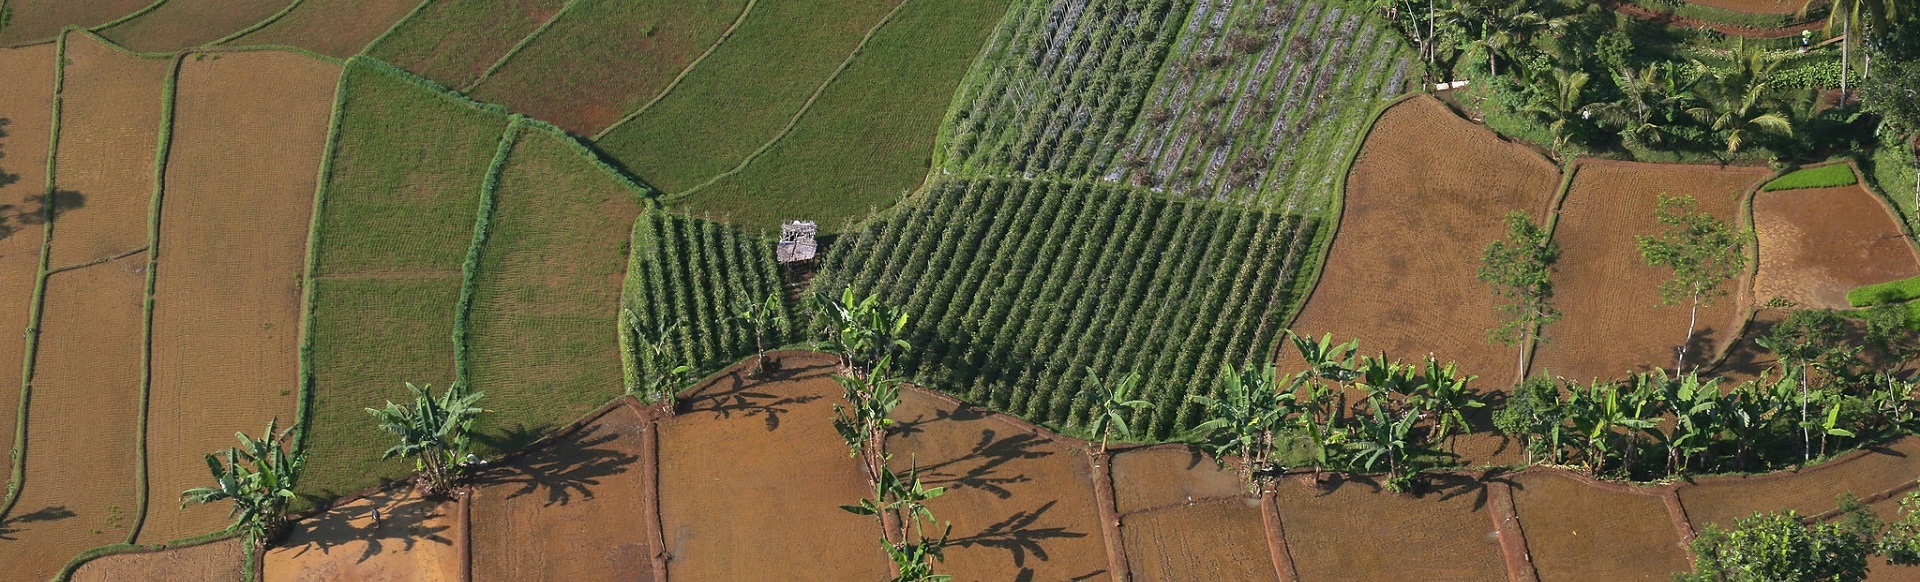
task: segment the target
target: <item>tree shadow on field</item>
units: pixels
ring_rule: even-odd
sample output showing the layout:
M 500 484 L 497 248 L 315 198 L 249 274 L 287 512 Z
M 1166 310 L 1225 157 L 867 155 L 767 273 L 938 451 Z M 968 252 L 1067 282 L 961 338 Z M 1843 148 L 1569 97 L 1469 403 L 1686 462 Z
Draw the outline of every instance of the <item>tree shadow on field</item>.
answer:
M 702 391 L 684 402 L 688 412 L 711 412 L 718 419 L 731 419 L 737 415 L 746 418 L 763 417 L 768 433 L 777 430 L 783 420 L 782 416 L 790 411 L 793 406 L 807 404 L 824 398 L 815 394 L 781 395 L 779 386 L 770 391 L 754 390 L 772 383 L 804 381 L 830 375 L 833 366 L 819 365 L 792 367 L 782 365 L 768 370 L 763 378 L 746 379 L 744 370 L 737 370 L 728 374 L 722 382 L 715 382 L 715 386 L 725 383 L 725 389 Z M 789 362 L 790 358 L 769 359 L 769 364 Z
M 57 521 L 75 517 L 78 515 L 64 506 L 50 506 L 35 511 L 10 517 L 0 521 L 0 540 L 12 541 L 18 539 L 12 535 L 25 530 L 16 526 L 16 524 L 22 524 Z
M 51 197 L 44 192 L 22 198 L 22 202 L 0 201 L 0 241 L 24 231 L 45 224 L 47 220 L 64 212 L 84 205 L 85 196 L 73 191 L 58 191 Z M 0 165 L 0 189 L 19 183 L 22 178 L 20 174 L 7 171 L 4 165 Z M 11 120 L 7 118 L 0 118 L 0 138 L 8 138 Z M 6 159 L 5 142 L 0 140 L 0 160 Z
M 360 543 L 366 543 L 354 563 L 362 563 L 386 551 L 410 552 L 420 540 L 451 546 L 454 542 L 444 534 L 453 527 L 445 524 L 427 525 L 431 521 L 448 516 L 442 509 L 447 504 L 417 498 L 395 499 L 395 495 L 405 495 L 404 490 L 377 494 L 367 497 L 365 503 L 356 503 L 334 508 L 317 516 L 293 524 L 286 536 L 285 546 L 297 557 L 313 550 L 329 555 L 334 548 Z M 373 521 L 372 514 L 377 508 L 381 514 L 378 524 Z M 401 544 L 397 550 L 390 550 L 388 544 L 395 542 Z
M 568 504 L 577 499 L 590 499 L 594 497 L 593 488 L 600 485 L 602 478 L 627 472 L 639 456 L 608 448 L 594 448 L 615 441 L 626 435 L 600 425 L 593 425 L 566 439 L 484 473 L 475 480 L 481 488 L 518 486 L 505 497 L 509 499 L 545 491 L 547 506 Z
M 1032 569 L 1027 567 L 1028 557 L 1047 562 L 1050 558 L 1045 545 L 1049 540 L 1085 538 L 1090 534 L 1071 531 L 1064 527 L 1036 527 L 1059 502 L 1055 499 L 1031 510 L 1018 512 L 999 522 L 991 524 L 974 534 L 948 540 L 946 546 L 968 548 L 976 546 L 1006 550 L 1015 567 L 1023 570 L 1017 580 L 1032 580 L 1035 574 Z M 1086 579 L 1105 572 L 1101 570 L 1071 579 L 1076 580 Z
M 1424 473 L 1416 483 L 1414 491 L 1406 494 L 1388 493 L 1376 477 L 1368 475 L 1329 473 L 1323 474 L 1327 480 L 1320 492 L 1321 496 L 1330 495 L 1347 486 L 1364 488 L 1368 494 L 1398 495 L 1426 502 L 1446 502 L 1465 495 L 1474 495 L 1472 510 L 1477 512 L 1485 508 L 1488 502 L 1486 483 L 1493 482 L 1512 483 L 1495 471 L 1491 470 L 1481 475 L 1450 473 Z
M 1005 500 L 1014 494 L 1004 486 L 1033 480 L 1025 475 L 1001 475 L 1006 464 L 1019 460 L 1039 459 L 1053 455 L 1054 451 L 1043 449 L 1054 444 L 1045 438 L 1029 433 L 1017 433 L 1002 438 L 995 430 L 988 428 L 980 431 L 978 439 L 967 452 L 955 458 L 918 466 L 921 478 L 930 485 L 983 490 Z M 934 418 L 919 417 L 899 422 L 891 436 L 904 437 L 925 432 L 924 424 L 934 421 L 970 421 L 986 418 L 986 413 L 963 405 L 950 409 L 936 410 Z
M 550 424 L 531 426 L 524 424 L 519 424 L 509 427 L 503 427 L 489 431 L 476 431 L 473 435 L 474 441 L 480 445 L 483 450 L 498 453 L 509 453 L 527 448 L 555 431 L 557 427 Z

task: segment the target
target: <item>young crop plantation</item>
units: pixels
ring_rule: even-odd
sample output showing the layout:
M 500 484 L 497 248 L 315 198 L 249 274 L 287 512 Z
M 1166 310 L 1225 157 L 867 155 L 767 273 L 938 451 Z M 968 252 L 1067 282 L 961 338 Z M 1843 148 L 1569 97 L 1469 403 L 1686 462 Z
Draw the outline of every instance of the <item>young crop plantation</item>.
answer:
M 1274 580 L 1674 580 L 1689 582 L 1920 580 L 1920 9 L 1898 0 L 0 0 L 0 368 L 0 449 L 0 582 L 399 580 Z

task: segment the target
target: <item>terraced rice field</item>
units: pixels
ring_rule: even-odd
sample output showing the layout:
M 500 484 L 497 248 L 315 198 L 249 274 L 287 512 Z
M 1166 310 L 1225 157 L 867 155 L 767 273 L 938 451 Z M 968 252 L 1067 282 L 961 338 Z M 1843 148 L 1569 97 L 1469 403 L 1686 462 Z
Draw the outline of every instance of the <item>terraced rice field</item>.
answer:
M 57 268 L 120 256 L 146 248 L 149 241 L 147 223 L 155 187 L 153 164 L 162 122 L 163 86 L 172 68 L 172 59 L 138 57 L 122 53 L 90 34 L 73 33 L 66 36 L 61 103 L 61 128 L 55 177 L 60 197 L 74 207 L 61 212 L 70 219 L 58 224 L 59 243 L 50 248 L 49 266 Z
M 384 37 L 366 49 L 370 56 L 419 74 L 448 87 L 466 87 L 475 82 L 522 40 L 556 15 L 567 4 L 567 0 L 442 0 L 429 3 L 416 14 L 399 23 Z
M 265 26 L 225 43 L 230 46 L 284 45 L 299 47 L 337 58 L 345 59 L 359 53 L 378 37 L 427 1 L 423 0 L 303 0 L 293 9 Z
M 96 32 L 120 45 L 136 51 L 170 52 L 214 42 L 245 31 L 251 27 L 267 20 L 292 4 L 295 0 L 168 0 L 151 11 Z
M 47 182 L 46 174 L 52 122 L 51 105 L 55 80 L 56 46 L 43 45 L 28 48 L 0 50 L 0 74 L 11 81 L 8 91 L 0 92 L 0 118 L 7 121 L 0 131 L 0 171 L 16 177 L 9 183 L 0 184 L 0 207 L 10 208 L 0 225 L 0 296 L 9 299 L 0 303 L 0 329 L 25 330 L 28 326 L 41 245 L 46 241 L 40 219 Z M 22 380 L 7 374 L 0 374 L 0 445 L 14 452 L 21 446 L 16 434 L 23 428 L 17 415 L 18 407 L 5 405 L 21 401 Z M 24 357 L 24 335 L 0 332 L 0 363 Z M 18 459 L 10 455 L 9 466 L 17 465 Z
M 241 540 L 230 538 L 225 540 L 155 552 L 112 555 L 88 562 L 76 570 L 71 579 L 75 582 L 114 582 L 136 579 L 163 580 L 237 580 L 243 578 L 244 549 Z
M 89 28 L 105 24 L 134 13 L 152 4 L 156 0 L 90 0 L 82 3 L 69 0 L 10 0 L 7 4 L 9 16 L 6 27 L 0 29 L 0 46 L 13 46 L 50 40 L 59 35 L 62 28 L 69 25 Z
M 1901 229 L 1898 219 L 1875 195 L 1859 185 L 1843 187 L 1755 193 L 1753 204 L 1753 218 L 1759 241 L 1759 266 L 1753 283 L 1755 300 L 1764 302 L 1780 296 L 1802 307 L 1847 309 L 1846 292 L 1858 287 L 1920 276 L 1920 256 Z
M 151 542 L 174 540 L 219 529 L 227 523 L 225 508 L 214 506 L 179 507 L 170 500 L 207 479 L 202 454 L 231 445 L 235 431 L 257 434 L 275 417 L 286 427 L 295 421 L 302 283 L 316 171 L 325 148 L 334 85 L 340 67 L 293 53 L 268 51 L 188 55 L 180 69 L 160 214 L 153 297 L 148 444 L 148 498 L 154 501 L 139 540 Z

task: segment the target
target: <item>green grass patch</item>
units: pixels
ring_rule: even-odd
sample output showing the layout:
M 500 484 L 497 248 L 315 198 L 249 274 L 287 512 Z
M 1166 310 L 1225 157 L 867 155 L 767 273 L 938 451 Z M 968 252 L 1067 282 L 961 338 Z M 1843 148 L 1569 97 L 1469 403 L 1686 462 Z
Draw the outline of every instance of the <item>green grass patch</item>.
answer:
M 1864 172 L 1870 181 L 1888 201 L 1892 203 L 1904 222 L 1914 224 L 1920 214 L 1920 209 L 1915 206 L 1920 203 L 1920 186 L 1915 183 L 1920 177 L 1920 169 L 1916 169 L 1916 165 L 1911 149 L 1901 145 L 1882 145 L 1874 150 L 1863 166 Z
M 867 42 L 850 66 L 835 79 L 789 133 L 740 172 L 686 198 L 685 205 L 698 211 L 729 215 L 729 223 L 750 230 L 775 229 L 782 219 L 811 219 L 830 229 L 877 206 L 889 206 L 921 184 L 928 170 L 933 142 L 957 85 L 1007 7 L 1009 0 L 911 0 Z
M 521 40 L 561 10 L 568 0 L 434 0 L 412 17 L 394 27 L 389 33 L 367 49 L 366 54 L 452 87 L 465 87 L 475 81 Z
M 510 56 L 498 70 L 469 92 L 479 99 L 505 104 L 514 110 L 581 134 L 595 133 L 656 96 L 694 59 L 714 43 L 739 14 L 746 0 L 687 2 L 679 0 L 575 0 L 579 3 L 554 19 L 553 23 Z
M 457 273 L 467 251 L 478 187 L 508 120 L 505 113 L 479 108 L 423 85 L 390 68 L 362 58 L 351 60 L 343 77 L 341 127 L 324 193 L 317 274 L 432 271 Z
M 1762 191 L 1774 191 L 1836 187 L 1852 185 L 1859 182 L 1850 165 L 1842 163 L 1798 170 L 1775 179 L 1762 186 Z
M 1852 290 L 1847 295 L 1849 304 L 1855 307 L 1868 307 L 1920 299 L 1920 276 L 1907 279 L 1860 287 Z
M 729 170 L 780 133 L 827 78 L 846 59 L 865 33 L 883 18 L 900 0 L 825 0 L 809 3 L 758 1 L 733 34 L 689 72 L 674 89 L 636 117 L 611 128 L 596 140 L 597 145 L 653 184 L 670 193 L 681 192 Z
M 286 14 L 258 29 L 227 43 L 231 45 L 284 45 L 301 47 L 336 58 L 345 59 L 361 52 L 372 41 L 420 6 L 423 0 L 303 0 Z
M 484 406 L 493 411 L 478 424 L 482 442 L 492 451 L 510 450 L 526 444 L 624 393 L 616 323 L 631 226 L 641 211 L 640 192 L 577 150 L 569 137 L 547 127 L 530 124 L 513 147 L 498 178 L 495 201 L 484 235 L 473 239 L 484 242 L 473 265 L 472 302 L 466 318 L 466 380 L 473 389 L 486 392 Z
M 683 359 L 702 371 L 718 369 L 754 353 L 755 345 L 751 331 L 736 316 L 744 303 L 764 301 L 768 296 L 783 291 L 774 253 L 776 241 L 745 233 L 712 221 L 653 210 L 641 216 L 634 224 L 622 305 L 634 313 L 642 330 L 655 330 L 663 322 L 676 326 L 680 333 L 670 338 Z M 785 344 L 786 330 L 776 330 L 763 339 L 768 348 Z M 657 374 L 663 371 L 634 368 L 637 374 Z M 791 325 L 794 314 L 785 314 Z

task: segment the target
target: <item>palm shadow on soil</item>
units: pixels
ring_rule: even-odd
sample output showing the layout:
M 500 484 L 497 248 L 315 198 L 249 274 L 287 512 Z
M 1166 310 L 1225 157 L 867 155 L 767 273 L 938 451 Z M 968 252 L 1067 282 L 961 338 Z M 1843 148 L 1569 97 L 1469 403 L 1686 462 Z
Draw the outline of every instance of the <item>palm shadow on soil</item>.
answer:
M 737 369 L 725 376 L 725 387 L 700 392 L 683 401 L 685 413 L 711 413 L 718 419 L 763 417 L 768 433 L 777 430 L 783 421 L 783 415 L 791 411 L 792 407 L 820 400 L 822 396 L 812 394 L 786 395 L 763 391 L 749 390 L 749 387 L 766 383 L 800 381 L 832 375 L 833 365 L 823 364 L 789 367 L 782 365 L 774 366 L 791 360 L 779 358 L 768 358 L 769 367 L 760 377 L 748 378 L 744 369 Z
M 1046 439 L 1030 433 L 1018 433 L 1001 438 L 994 429 L 982 429 L 979 438 L 966 453 L 952 459 L 921 465 L 918 458 L 912 460 L 924 482 L 931 485 L 953 488 L 968 488 L 986 491 L 1001 499 L 1009 499 L 1014 495 L 1005 485 L 1029 482 L 1031 478 L 1024 475 L 1004 475 L 1001 470 L 1008 463 L 1018 460 L 1042 459 L 1055 453 L 1042 448 L 1053 444 Z M 898 421 L 890 436 L 903 437 L 923 432 L 925 423 L 940 421 L 970 421 L 986 418 L 988 414 L 969 406 L 936 409 L 931 419 L 923 415 L 912 419 Z
M 1035 572 L 1026 565 L 1029 557 L 1044 561 L 1051 560 L 1044 543 L 1050 540 L 1084 538 L 1090 534 L 1070 531 L 1064 527 L 1035 527 L 1060 501 L 1050 500 L 1035 509 L 1017 512 L 1002 521 L 992 524 L 973 534 L 947 540 L 946 547 L 972 547 L 976 546 L 1007 550 L 1015 567 L 1021 570 L 1015 580 L 1034 580 Z M 1103 568 L 1069 579 L 1074 580 L 1087 580 L 1107 572 Z
M 18 527 L 18 524 L 25 524 L 56 521 L 72 518 L 78 515 L 64 506 L 51 506 L 31 512 L 0 519 L 0 541 L 13 541 L 19 539 L 13 535 L 29 528 Z
M 638 456 L 610 448 L 596 448 L 627 436 L 601 425 L 592 425 L 571 437 L 481 474 L 474 481 L 479 488 L 518 487 L 505 496 L 509 499 L 545 492 L 545 506 L 562 505 L 595 497 L 593 488 L 599 486 L 604 478 L 624 473 L 639 460 Z
M 294 524 L 284 536 L 286 540 L 300 539 L 303 543 L 293 550 L 296 557 L 313 550 L 329 555 L 334 548 L 364 542 L 366 546 L 354 562 L 362 563 L 388 550 L 388 543 L 399 543 L 401 552 L 411 551 L 422 540 L 449 546 L 454 543 L 447 535 L 452 525 L 426 525 L 434 520 L 445 518 L 445 504 L 428 500 L 414 499 L 396 504 L 366 504 L 334 508 L 315 517 Z M 380 524 L 372 524 L 372 512 L 381 508 Z M 392 494 L 379 494 L 375 498 Z
M 1349 486 L 1366 488 L 1366 493 L 1399 495 L 1405 498 L 1437 503 L 1449 501 L 1465 495 L 1474 495 L 1472 510 L 1476 512 L 1483 510 L 1488 502 L 1487 483 L 1501 483 L 1520 488 L 1497 468 L 1478 475 L 1455 473 L 1424 473 L 1417 480 L 1413 491 L 1406 493 L 1388 493 L 1380 479 L 1372 475 L 1337 473 L 1322 473 L 1325 480 L 1315 491 L 1315 496 L 1327 496 Z M 1314 487 L 1311 482 L 1303 480 L 1306 487 Z

